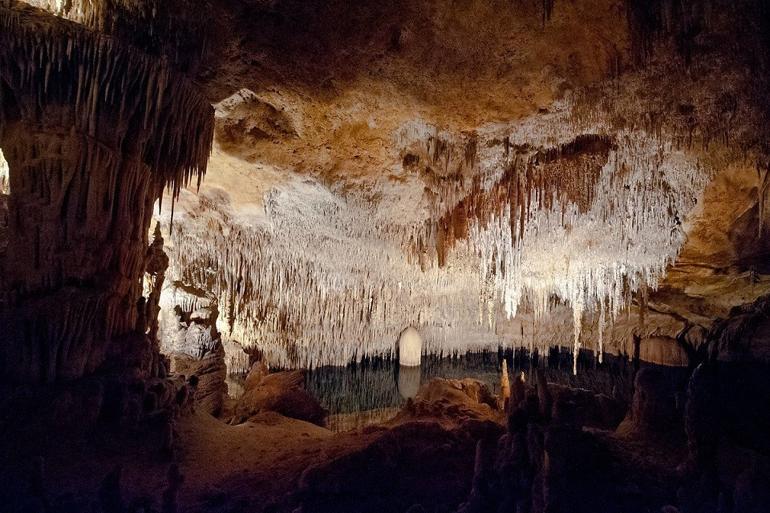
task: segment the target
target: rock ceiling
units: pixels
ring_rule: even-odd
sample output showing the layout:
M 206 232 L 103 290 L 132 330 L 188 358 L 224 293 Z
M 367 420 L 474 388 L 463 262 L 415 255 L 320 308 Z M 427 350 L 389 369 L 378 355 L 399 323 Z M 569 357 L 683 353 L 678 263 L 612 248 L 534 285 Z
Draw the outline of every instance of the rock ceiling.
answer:
M 766 116 L 765 44 L 756 25 L 768 17 L 758 2 L 691 2 L 600 0 L 542 2 L 499 0 L 352 2 L 231 0 L 205 4 L 206 24 L 172 2 L 162 10 L 124 0 L 116 3 L 127 12 L 141 12 L 195 51 L 170 55 L 169 60 L 192 74 L 216 109 L 214 148 L 203 185 L 168 193 L 157 216 L 166 232 L 173 281 L 205 292 L 219 302 L 221 332 L 246 347 L 257 347 L 276 365 L 342 363 L 365 354 L 389 352 L 402 329 L 417 326 L 429 350 L 445 353 L 505 345 L 543 348 L 553 344 L 628 353 L 632 338 L 680 337 L 706 326 L 733 307 L 770 291 L 765 198 L 768 166 Z M 58 2 L 32 2 L 105 31 L 127 30 L 104 13 Z M 149 39 L 150 51 L 169 54 L 163 42 Z M 167 309 L 176 302 L 172 285 L 165 296 Z M 203 43 L 193 39 L 197 29 L 206 36 Z

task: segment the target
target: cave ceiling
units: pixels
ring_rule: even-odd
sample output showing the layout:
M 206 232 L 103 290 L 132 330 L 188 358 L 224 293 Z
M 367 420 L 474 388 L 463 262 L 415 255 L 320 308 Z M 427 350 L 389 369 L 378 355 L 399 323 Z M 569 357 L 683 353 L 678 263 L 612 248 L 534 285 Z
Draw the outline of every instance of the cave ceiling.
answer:
M 68 2 L 30 2 L 109 34 L 131 33 L 129 19 L 150 19 L 159 32 L 133 42 L 188 72 L 215 108 L 215 141 L 204 181 L 166 194 L 156 216 L 166 232 L 173 280 L 204 290 L 219 302 L 221 330 L 245 346 L 256 346 L 278 364 L 340 363 L 362 355 L 390 351 L 399 332 L 411 324 L 421 330 L 429 350 L 445 353 L 504 345 L 545 347 L 552 344 L 622 352 L 634 336 L 679 337 L 770 291 L 764 198 L 767 187 L 766 42 L 758 34 L 768 15 L 761 2 L 594 0 L 569 1 L 483 0 L 373 2 L 250 0 L 159 4 L 119 0 L 114 7 L 123 17 Z

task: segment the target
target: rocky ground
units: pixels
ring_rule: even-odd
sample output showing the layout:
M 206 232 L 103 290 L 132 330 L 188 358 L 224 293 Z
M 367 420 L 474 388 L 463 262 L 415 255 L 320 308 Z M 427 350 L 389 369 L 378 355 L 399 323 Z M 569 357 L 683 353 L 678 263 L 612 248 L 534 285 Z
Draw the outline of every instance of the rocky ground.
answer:
M 106 425 L 80 432 L 63 428 L 41 437 L 33 429 L 25 436 L 6 423 L 2 437 L 16 443 L 3 445 L 2 498 L 10 511 L 185 512 L 519 512 L 753 512 L 766 511 L 766 443 L 760 433 L 767 420 L 758 404 L 764 391 L 731 397 L 741 385 L 730 376 L 736 369 L 711 360 L 698 367 L 689 382 L 677 368 L 643 365 L 637 373 L 630 405 L 602 394 L 546 383 L 545 373 L 537 369 L 526 384 L 516 375 L 502 397 L 495 397 L 484 384 L 474 380 L 431 380 L 392 419 L 338 434 L 323 427 L 325 412 L 305 390 L 297 372 L 269 373 L 257 363 L 245 381 L 243 396 L 236 402 L 226 401 L 220 419 L 206 412 L 207 397 L 196 403 L 194 390 L 169 425 L 148 420 L 129 431 Z M 762 376 L 741 371 L 759 386 Z M 743 419 L 731 413 L 737 408 L 745 408 Z

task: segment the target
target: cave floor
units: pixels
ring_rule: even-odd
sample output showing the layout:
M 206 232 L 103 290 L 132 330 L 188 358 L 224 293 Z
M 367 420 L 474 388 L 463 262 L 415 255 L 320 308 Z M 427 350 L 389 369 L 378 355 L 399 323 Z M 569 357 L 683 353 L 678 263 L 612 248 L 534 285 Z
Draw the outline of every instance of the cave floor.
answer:
M 33 433 L 28 436 L 13 436 L 14 444 L 3 444 L 3 460 L 9 462 L 0 471 L 6 493 L 10 496 L 28 493 L 39 461 L 43 462 L 44 488 L 51 497 L 94 495 L 108 474 L 119 467 L 124 498 L 128 502 L 145 496 L 156 501 L 167 487 L 167 473 L 171 461 L 177 462 L 184 481 L 178 496 L 179 511 L 222 510 L 265 511 L 295 490 L 301 473 L 307 467 L 362 447 L 378 437 L 379 433 L 359 434 L 353 432 L 336 434 L 329 430 L 303 421 L 287 418 L 271 412 L 266 412 L 245 423 L 231 426 L 205 413 L 195 413 L 178 418 L 175 428 L 174 458 L 162 453 L 160 435 L 154 430 L 117 434 L 108 431 L 90 433 L 84 437 L 52 432 L 42 438 Z
M 69 494 L 82 504 L 84 500 L 97 501 L 106 476 L 120 466 L 121 497 L 127 505 L 145 500 L 158 508 L 169 482 L 167 475 L 171 462 L 176 462 L 184 479 L 176 499 L 177 512 L 292 512 L 302 503 L 304 511 L 362 512 L 367 511 L 407 511 L 412 504 L 423 504 L 429 512 L 454 511 L 470 491 L 476 441 L 484 436 L 496 440 L 505 429 L 500 412 L 492 414 L 444 405 L 440 410 L 403 413 L 385 423 L 341 433 L 267 411 L 242 424 L 230 425 L 203 412 L 184 415 L 176 420 L 173 457 L 160 451 L 161 439 L 153 430 L 116 435 L 107 431 L 92 432 L 88 436 L 71 439 L 57 432 L 40 439 L 36 433 L 14 438 L 13 448 L 3 448 L 10 463 L 1 467 L 0 475 L 10 502 L 15 494 L 32 495 L 36 462 L 44 455 L 43 489 L 49 498 L 59 503 Z M 676 467 L 683 454 L 655 441 L 633 438 L 607 431 L 586 430 L 594 445 L 601 448 L 603 471 L 591 477 L 598 493 L 605 493 L 632 508 L 626 511 L 652 511 L 673 500 L 676 488 Z

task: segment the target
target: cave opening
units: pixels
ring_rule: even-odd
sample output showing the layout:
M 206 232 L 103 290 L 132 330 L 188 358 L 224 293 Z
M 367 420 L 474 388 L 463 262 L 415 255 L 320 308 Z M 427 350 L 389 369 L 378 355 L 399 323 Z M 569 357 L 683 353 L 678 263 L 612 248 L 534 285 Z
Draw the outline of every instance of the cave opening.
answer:
M 770 243 L 767 200 L 770 184 L 767 5 L 761 0 L 585 0 L 544 2 L 404 0 L 393 2 L 183 0 L 0 0 L 0 505 L 10 512 L 537 513 L 752 513 L 770 510 Z

